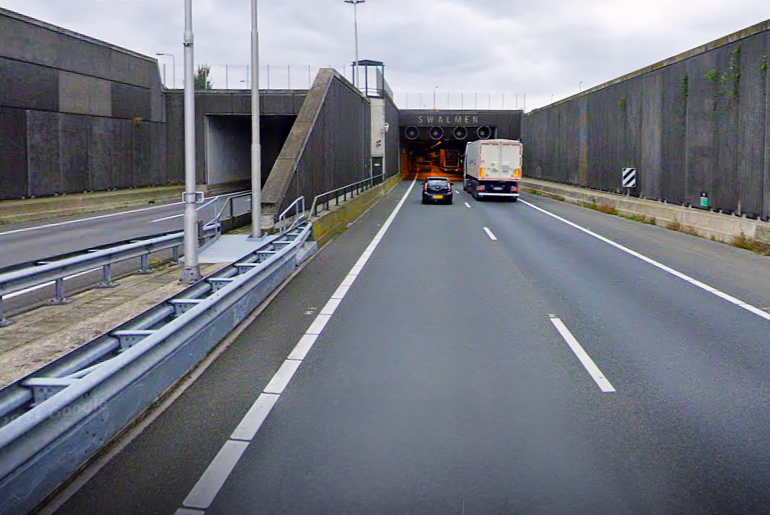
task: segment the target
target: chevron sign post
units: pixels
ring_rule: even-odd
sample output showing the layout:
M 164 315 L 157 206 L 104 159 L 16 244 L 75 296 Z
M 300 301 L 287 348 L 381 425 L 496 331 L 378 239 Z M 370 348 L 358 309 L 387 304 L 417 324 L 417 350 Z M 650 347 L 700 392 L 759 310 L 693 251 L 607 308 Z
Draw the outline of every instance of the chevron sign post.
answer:
M 635 168 L 622 168 L 622 188 L 635 188 L 637 180 L 637 173 Z

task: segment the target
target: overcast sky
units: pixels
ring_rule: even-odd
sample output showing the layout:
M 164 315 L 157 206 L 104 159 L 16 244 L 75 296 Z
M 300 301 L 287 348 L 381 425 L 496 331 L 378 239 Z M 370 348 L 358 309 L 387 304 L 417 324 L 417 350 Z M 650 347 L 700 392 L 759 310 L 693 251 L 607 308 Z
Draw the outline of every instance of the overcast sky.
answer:
M 770 0 L 367 0 L 358 6 L 359 58 L 385 62 L 386 76 L 400 108 L 433 107 L 434 91 L 438 107 L 475 108 L 524 106 L 529 110 L 589 88 L 745 28 L 770 19 Z M 268 64 L 271 88 L 287 88 L 291 69 L 291 87 L 304 89 L 319 67 L 333 66 L 339 70 L 354 60 L 353 6 L 341 0 L 261 1 L 259 7 L 261 85 L 266 88 Z M 154 57 L 156 52 L 175 53 L 177 86 L 182 87 L 184 0 L 0 0 L 2 7 Z M 214 65 L 212 76 L 215 87 L 244 87 L 250 46 L 250 0 L 193 0 L 196 62 Z M 171 85 L 173 75 L 171 58 L 161 57 L 161 66 L 166 63 L 166 82 Z

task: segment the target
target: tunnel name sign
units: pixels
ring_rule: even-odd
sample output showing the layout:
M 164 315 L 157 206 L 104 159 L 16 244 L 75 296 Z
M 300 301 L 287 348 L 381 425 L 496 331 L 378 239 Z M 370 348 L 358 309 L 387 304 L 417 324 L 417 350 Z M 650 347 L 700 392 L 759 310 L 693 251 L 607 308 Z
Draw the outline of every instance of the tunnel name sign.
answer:
M 418 124 L 454 124 L 475 125 L 479 125 L 479 117 L 475 115 L 420 115 L 418 118 Z

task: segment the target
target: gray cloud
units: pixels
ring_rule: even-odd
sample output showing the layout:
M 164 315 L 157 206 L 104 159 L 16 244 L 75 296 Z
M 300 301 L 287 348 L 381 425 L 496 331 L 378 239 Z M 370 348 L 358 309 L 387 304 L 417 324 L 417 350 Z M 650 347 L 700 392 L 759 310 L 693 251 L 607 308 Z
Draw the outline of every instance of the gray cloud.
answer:
M 568 0 L 485 0 L 369 0 L 358 6 L 360 57 L 384 61 L 386 74 L 400 104 L 411 91 L 415 108 L 419 91 L 423 92 L 423 104 L 432 99 L 434 88 L 444 96 L 466 92 L 465 99 L 489 98 L 488 91 L 512 100 L 526 92 L 528 109 L 576 93 L 581 84 L 586 89 L 770 18 L 770 4 L 748 0 L 732 0 L 728 10 L 722 0 L 595 0 L 580 2 Z M 260 2 L 260 63 L 270 66 L 271 87 L 282 87 L 287 84 L 290 64 L 292 85 L 303 88 L 317 68 L 330 65 L 340 69 L 353 60 L 353 8 L 341 0 L 296 0 L 289 2 Z M 183 0 L 0 0 L 1 6 L 153 57 L 157 51 L 176 54 L 177 78 L 182 76 Z M 242 87 L 249 59 L 250 0 L 194 0 L 196 47 L 196 61 L 228 66 L 215 67 L 215 84 Z M 170 60 L 163 58 L 170 78 Z M 261 71 L 263 87 L 266 80 L 266 69 Z

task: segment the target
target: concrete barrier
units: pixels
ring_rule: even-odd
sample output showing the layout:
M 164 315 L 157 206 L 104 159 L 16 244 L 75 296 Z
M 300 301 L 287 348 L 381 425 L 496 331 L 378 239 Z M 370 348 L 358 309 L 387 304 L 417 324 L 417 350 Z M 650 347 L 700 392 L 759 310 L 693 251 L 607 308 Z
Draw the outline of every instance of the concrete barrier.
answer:
M 78 194 L 68 194 L 60 196 L 22 200 L 10 200 L 0 202 L 0 224 L 15 223 L 38 220 L 44 220 L 59 217 L 77 215 L 85 213 L 106 211 L 157 204 L 163 204 L 181 201 L 181 195 L 184 190 L 183 186 L 164 186 L 166 187 L 145 188 Z
M 402 180 L 400 175 L 396 175 L 385 180 L 385 182 L 358 195 L 350 200 L 323 213 L 319 216 L 312 219 L 314 237 L 320 249 L 335 236 L 345 230 L 349 224 L 356 220 L 388 193 Z
M 732 243 L 739 239 L 751 240 L 765 245 L 770 244 L 770 223 L 749 219 L 742 217 L 714 212 L 656 201 L 625 196 L 540 180 L 526 178 L 520 183 L 524 190 L 543 195 L 573 204 L 595 208 L 605 212 L 618 214 L 622 216 L 643 218 L 649 223 L 728 243 Z

